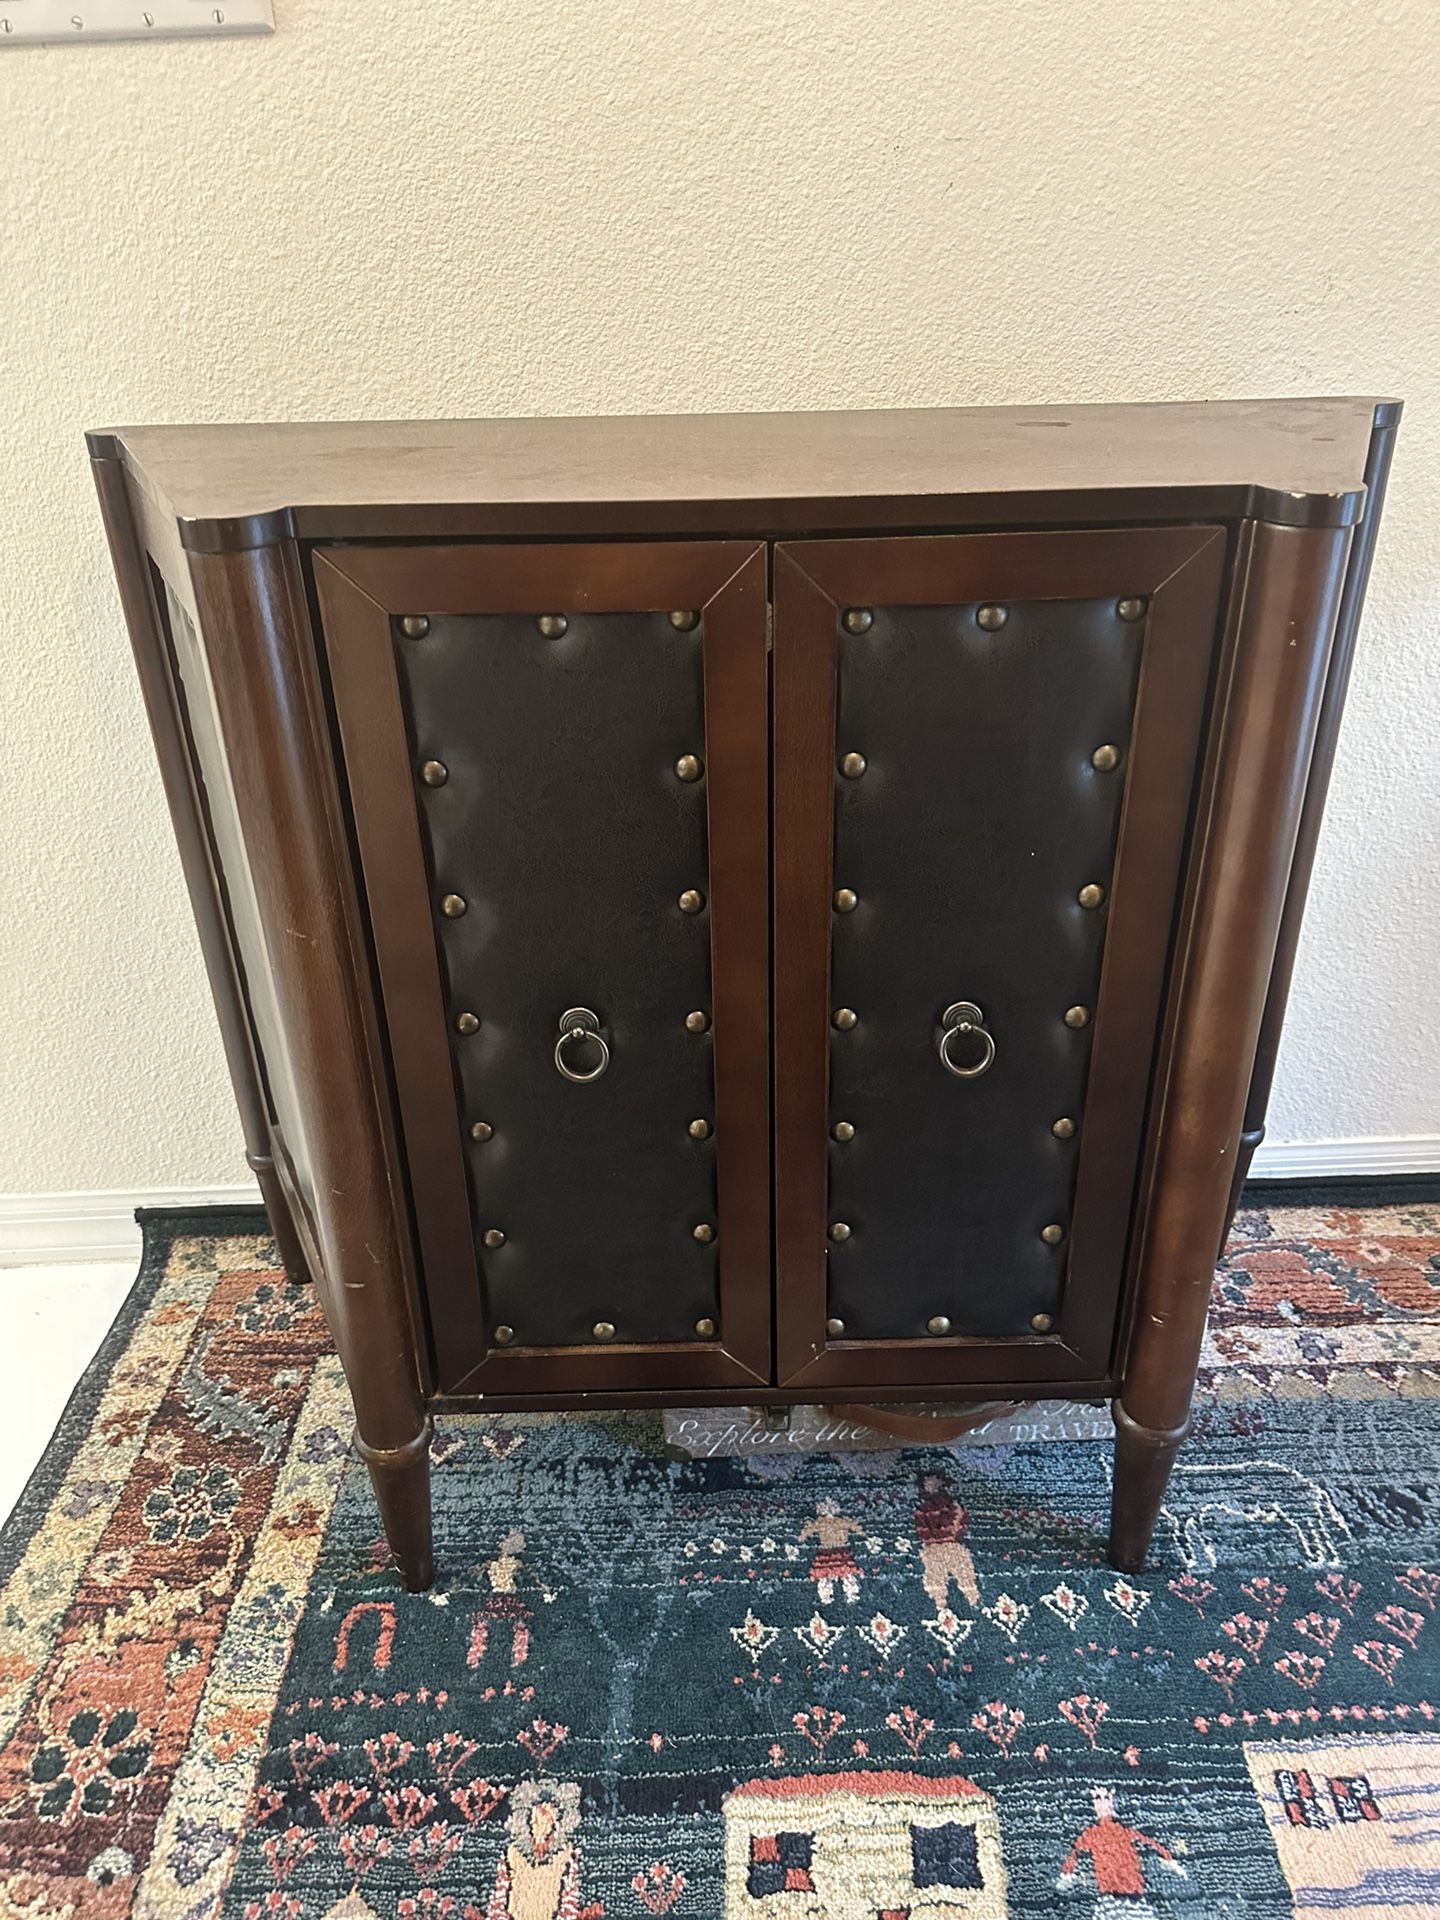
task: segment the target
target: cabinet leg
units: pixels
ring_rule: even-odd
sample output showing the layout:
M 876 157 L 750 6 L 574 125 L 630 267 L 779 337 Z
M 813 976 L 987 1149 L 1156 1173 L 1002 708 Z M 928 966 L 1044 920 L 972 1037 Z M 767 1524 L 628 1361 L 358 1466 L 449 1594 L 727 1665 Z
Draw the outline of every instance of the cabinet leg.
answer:
M 405 1588 L 415 1593 L 429 1588 L 434 1578 L 429 1462 L 432 1428 L 428 1418 L 421 1433 L 403 1447 L 373 1448 L 356 1431 L 355 1448 L 367 1465 L 385 1533 Z
M 1241 1202 L 1243 1191 L 1254 1155 L 1265 1138 L 1266 1129 L 1263 1124 L 1241 1132 L 1236 1158 L 1236 1164 L 1224 1226 L 1217 1252 L 1217 1264 L 1224 1256 Z
M 258 1154 L 248 1154 L 247 1161 L 256 1178 L 277 1252 L 288 1279 L 296 1283 L 310 1284 L 313 1278 L 294 1226 L 290 1210 L 272 1159 Z
M 1135 1573 L 1143 1569 L 1176 1453 L 1189 1428 L 1189 1420 L 1176 1430 L 1158 1430 L 1142 1426 L 1131 1418 L 1117 1399 L 1112 1408 L 1116 1432 L 1111 1521 L 1108 1555 L 1111 1564 L 1122 1572 Z

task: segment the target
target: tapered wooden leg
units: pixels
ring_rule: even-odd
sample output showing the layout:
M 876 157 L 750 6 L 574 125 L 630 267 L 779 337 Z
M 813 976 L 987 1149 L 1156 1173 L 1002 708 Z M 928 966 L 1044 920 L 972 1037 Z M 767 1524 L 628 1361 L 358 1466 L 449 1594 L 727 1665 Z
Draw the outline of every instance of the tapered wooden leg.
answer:
M 397 1568 L 406 1588 L 414 1593 L 429 1588 L 434 1578 L 429 1463 L 432 1428 L 428 1418 L 421 1433 L 405 1447 L 371 1448 L 356 1431 L 355 1448 L 367 1465 L 385 1533 Z
M 289 1280 L 298 1283 L 312 1283 L 313 1276 L 294 1226 L 292 1215 L 272 1159 L 268 1155 L 247 1153 L 247 1161 L 256 1178 L 280 1261 Z
M 1123 1572 L 1140 1572 L 1144 1566 L 1172 1467 L 1190 1421 L 1173 1430 L 1156 1430 L 1141 1425 L 1129 1417 L 1117 1398 L 1112 1407 L 1116 1433 L 1111 1520 L 1108 1555 L 1111 1564 Z

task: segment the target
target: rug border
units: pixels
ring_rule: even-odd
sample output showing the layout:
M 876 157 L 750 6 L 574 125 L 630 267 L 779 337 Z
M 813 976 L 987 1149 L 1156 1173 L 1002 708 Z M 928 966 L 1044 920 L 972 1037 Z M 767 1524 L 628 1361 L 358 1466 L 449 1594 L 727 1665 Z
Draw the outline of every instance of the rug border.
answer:
M 232 1207 L 141 1207 L 135 1215 L 143 1236 L 138 1273 L 103 1338 L 68 1399 L 0 1533 L 0 1585 L 11 1578 L 49 1510 L 77 1452 L 90 1429 L 113 1372 L 165 1274 L 171 1247 L 183 1236 L 270 1235 L 270 1229 L 263 1205 Z

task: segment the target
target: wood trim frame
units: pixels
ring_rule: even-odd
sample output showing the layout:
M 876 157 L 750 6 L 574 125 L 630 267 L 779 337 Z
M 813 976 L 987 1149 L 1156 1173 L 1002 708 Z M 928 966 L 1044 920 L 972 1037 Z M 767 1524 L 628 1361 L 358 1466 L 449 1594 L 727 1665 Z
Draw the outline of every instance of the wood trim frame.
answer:
M 963 1383 L 1103 1381 L 1108 1376 L 1145 1115 L 1145 1094 L 1159 1026 L 1161 992 L 1215 648 L 1226 545 L 1224 528 L 1205 526 L 840 540 L 780 546 L 775 557 L 774 724 L 774 943 L 777 1379 L 797 1393 L 924 1384 L 941 1394 Z M 831 918 L 836 656 L 839 613 L 846 607 L 988 600 L 1117 598 L 1144 594 L 1150 601 L 1087 1093 L 1111 1123 L 1082 1131 L 1066 1288 L 1058 1331 L 1021 1340 L 832 1341 L 825 1335 L 829 961 Z
M 767 893 L 769 859 L 766 617 L 766 550 L 747 542 L 671 544 L 319 548 L 312 564 L 384 1006 L 433 1345 L 437 1393 L 478 1397 L 645 1389 L 664 1382 L 672 1393 L 769 1381 L 771 1315 Z M 470 1212 L 467 1171 L 451 1093 L 454 1077 L 417 806 L 395 803 L 415 788 L 393 651 L 392 620 L 403 614 L 534 613 L 553 605 L 591 612 L 702 609 L 717 1184 L 719 1189 L 721 1338 L 716 1342 L 533 1349 L 491 1347 Z

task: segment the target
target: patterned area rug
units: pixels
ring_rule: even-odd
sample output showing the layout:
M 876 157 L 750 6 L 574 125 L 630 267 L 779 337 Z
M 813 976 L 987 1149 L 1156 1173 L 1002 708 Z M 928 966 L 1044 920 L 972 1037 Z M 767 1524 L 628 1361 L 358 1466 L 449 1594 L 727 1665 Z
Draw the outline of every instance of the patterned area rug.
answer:
M 284 1282 L 254 1215 L 150 1218 L 143 1273 L 0 1544 L 0 1914 L 3 1920 L 323 1920 L 699 1920 L 958 1920 L 1440 1915 L 1440 1368 L 1440 1209 L 1432 1187 L 1368 1197 L 1267 1195 L 1243 1216 L 1218 1281 L 1199 1431 L 1178 1468 L 1149 1573 L 1121 1578 L 1102 1563 L 1109 1449 L 1098 1443 L 675 1461 L 653 1416 L 472 1418 L 444 1422 L 435 1479 L 441 1584 L 410 1597 L 388 1571 L 363 1470 L 349 1457 L 347 1396 L 309 1294 Z

